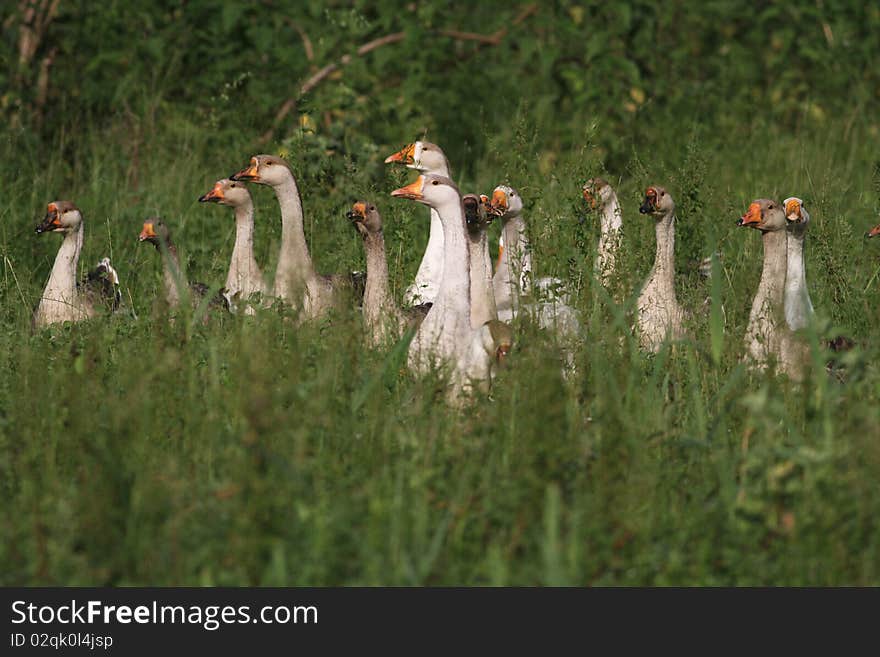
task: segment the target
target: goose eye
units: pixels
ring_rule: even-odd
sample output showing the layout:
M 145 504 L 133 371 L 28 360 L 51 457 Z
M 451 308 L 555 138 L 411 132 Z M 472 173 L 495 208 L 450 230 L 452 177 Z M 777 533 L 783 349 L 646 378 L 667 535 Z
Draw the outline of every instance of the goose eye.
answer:
M 439 183 L 439 181 L 435 181 L 437 180 L 433 181 L 432 180 L 432 185 L 438 185 Z
M 370 206 L 369 210 L 371 211 L 375 211 L 375 206 Z

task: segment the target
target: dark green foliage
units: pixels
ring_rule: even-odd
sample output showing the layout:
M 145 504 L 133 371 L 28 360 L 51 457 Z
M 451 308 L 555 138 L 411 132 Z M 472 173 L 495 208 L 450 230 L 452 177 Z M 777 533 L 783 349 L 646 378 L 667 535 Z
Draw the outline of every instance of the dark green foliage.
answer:
M 0 209 L 0 482 L 5 522 L 0 523 L 0 584 L 156 585 L 505 584 L 877 584 L 880 579 L 880 403 L 880 282 L 880 245 L 860 237 L 876 221 L 880 8 L 860 3 L 541 3 L 536 13 L 478 3 L 304 2 L 61 2 L 32 57 L 19 65 L 20 19 L 11 13 L 2 21 L 3 203 Z M 383 213 L 392 287 L 397 296 L 413 277 L 428 233 L 425 209 L 387 196 L 413 174 L 380 164 L 392 151 L 422 134 L 444 146 L 462 191 L 487 192 L 504 181 L 522 192 L 539 272 L 569 278 L 586 333 L 573 381 L 562 382 L 554 338 L 525 321 L 517 326 L 517 347 L 491 395 L 453 411 L 442 404 L 435 380 L 415 380 L 405 369 L 405 343 L 370 350 L 354 309 L 302 327 L 276 308 L 248 317 L 179 318 L 171 325 L 156 304 L 162 281 L 156 251 L 136 241 L 144 217 L 159 214 L 171 225 L 191 277 L 217 288 L 224 279 L 235 228 L 229 210 L 195 202 L 215 180 L 241 168 L 257 152 L 283 153 L 300 178 L 310 248 L 321 272 L 363 269 L 362 244 L 343 214 L 357 197 L 373 199 Z M 822 332 L 810 334 L 816 367 L 803 385 L 747 370 L 740 362 L 743 333 L 761 265 L 760 238 L 734 224 L 753 197 L 804 197 L 812 214 L 806 265 Z M 121 275 L 127 314 L 30 335 L 29 318 L 59 245 L 57 235 L 32 235 L 48 200 L 74 199 L 86 215 L 83 271 L 110 254 Z M 691 339 L 651 357 L 640 352 L 631 333 L 633 304 L 654 256 L 653 226 L 637 209 L 647 185 L 663 184 L 678 202 L 678 298 L 692 313 Z M 598 220 L 584 211 L 580 185 L 599 174 L 616 186 L 625 218 L 620 280 L 609 294 L 592 280 Z M 257 258 L 271 275 L 279 246 L 278 206 L 268 188 L 255 187 Z M 857 340 L 840 376 L 827 376 L 820 339 L 843 332 Z M 299 99 L 299 87 L 311 74 L 349 54 L 353 60 Z M 719 250 L 711 283 L 698 276 L 691 262 Z M 509 29 L 495 44 L 451 38 L 446 31 L 492 34 Z M 399 31 L 403 39 L 356 57 L 358 46 Z M 299 100 L 266 143 L 260 141 L 288 98 Z M 47 82 L 40 87 L 40 66 L 52 53 Z

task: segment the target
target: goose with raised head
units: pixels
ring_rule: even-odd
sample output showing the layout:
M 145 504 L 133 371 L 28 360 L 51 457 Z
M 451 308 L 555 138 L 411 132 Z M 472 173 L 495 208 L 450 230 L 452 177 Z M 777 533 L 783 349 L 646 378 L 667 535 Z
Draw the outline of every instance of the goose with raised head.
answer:
M 380 345 L 399 338 L 407 327 L 416 326 L 423 320 L 431 305 L 430 303 L 412 307 L 402 311 L 395 302 L 390 291 L 382 218 L 375 204 L 359 201 L 353 204 L 347 215 L 363 239 L 366 258 L 366 278 L 362 310 L 365 324 L 373 345 Z
M 102 259 L 94 270 L 90 271 L 81 283 L 77 283 L 77 269 L 84 238 L 83 216 L 80 210 L 71 201 L 56 201 L 48 204 L 45 217 L 35 230 L 36 234 L 55 232 L 63 234 L 64 238 L 57 254 L 50 276 L 32 317 L 32 325 L 36 330 L 63 321 L 78 322 L 95 316 L 104 308 L 111 310 L 118 308 L 121 298 L 118 275 L 107 257 Z
M 200 203 L 216 203 L 233 208 L 236 226 L 235 241 L 225 284 L 225 288 L 229 298 L 240 299 L 247 302 L 254 294 L 268 295 L 268 288 L 254 254 L 254 207 L 251 195 L 244 183 L 222 178 L 215 183 L 212 189 L 198 199 Z M 254 314 L 254 307 L 246 302 L 244 311 L 248 314 Z
M 602 285 L 607 286 L 611 280 L 615 277 L 617 262 L 621 241 L 622 217 L 621 210 L 616 192 L 607 181 L 601 178 L 592 178 L 585 183 L 582 189 L 582 195 L 591 211 L 598 211 L 600 215 L 600 235 L 594 269 L 596 276 Z
M 414 280 L 404 293 L 404 304 L 415 305 L 433 301 L 438 292 L 443 273 L 444 256 L 443 251 L 443 227 L 436 209 L 430 208 L 430 225 L 428 242 Z M 415 141 L 385 159 L 385 164 L 394 163 L 402 164 L 419 172 L 451 178 L 448 160 L 440 147 L 433 143 L 425 141 Z
M 778 202 L 770 199 L 758 199 L 751 203 L 745 215 L 738 220 L 738 225 L 752 228 L 761 231 L 764 252 L 761 278 L 753 302 L 745 335 L 746 349 L 746 359 L 763 368 L 772 357 L 781 360 L 783 337 L 786 326 L 784 305 L 787 264 L 787 222 L 785 212 Z
M 281 244 L 275 277 L 273 295 L 295 306 L 301 306 L 304 317 L 310 319 L 322 316 L 336 304 L 343 289 L 352 285 L 350 277 L 320 275 L 316 272 L 305 240 L 303 207 L 296 180 L 287 162 L 280 157 L 262 154 L 252 157 L 248 167 L 231 176 L 229 180 L 252 182 L 271 186 L 280 205 L 282 225 Z
M 784 304 L 785 316 L 788 327 L 794 331 L 806 328 L 813 319 L 814 311 L 807 285 L 804 252 L 805 239 L 810 217 L 801 198 L 789 197 L 782 202 L 787 222 L 787 270 L 785 282 Z
M 208 285 L 198 282 L 188 282 L 187 277 L 181 266 L 177 248 L 172 239 L 170 230 L 165 222 L 156 216 L 144 220 L 139 237 L 139 242 L 147 242 L 153 245 L 162 258 L 163 270 L 163 281 L 165 293 L 165 300 L 169 309 L 174 310 L 180 307 L 181 301 L 184 297 L 188 297 L 193 307 L 198 307 L 210 290 Z M 209 302 L 211 307 L 217 309 L 229 309 L 231 305 L 227 291 L 222 288 Z
M 671 196 L 662 186 L 652 186 L 647 188 L 643 203 L 639 208 L 640 213 L 649 215 L 654 219 L 655 225 L 656 250 L 654 263 L 637 301 L 639 334 L 641 346 L 645 349 L 656 352 L 667 339 L 676 340 L 684 336 L 683 325 L 685 314 L 677 299 L 674 278 L 675 204 Z
M 444 251 L 443 274 L 435 301 L 415 335 L 409 349 L 409 366 L 416 372 L 425 373 L 436 367 L 446 367 L 450 374 L 450 392 L 454 395 L 474 384 L 483 387 L 488 386 L 494 366 L 502 351 L 506 354 L 510 346 L 502 344 L 505 333 L 490 321 L 474 329 L 471 322 L 471 273 L 470 252 L 466 218 L 461 195 L 454 183 L 446 177 L 423 173 L 410 185 L 393 191 L 391 196 L 413 200 L 437 210 L 444 231 Z

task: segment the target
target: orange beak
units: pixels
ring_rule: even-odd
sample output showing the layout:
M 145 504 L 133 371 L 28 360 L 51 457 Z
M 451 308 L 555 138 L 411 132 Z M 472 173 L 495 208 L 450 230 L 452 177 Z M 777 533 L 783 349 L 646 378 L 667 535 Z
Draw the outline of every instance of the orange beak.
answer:
M 502 344 L 497 348 L 496 353 L 496 361 L 499 366 L 505 366 L 511 347 L 511 345 L 507 344 Z
M 795 199 L 791 199 L 786 203 L 785 208 L 786 218 L 791 221 L 798 221 L 802 218 L 801 213 L 801 207 L 799 202 Z
M 391 192 L 391 196 L 396 197 L 414 200 L 418 200 L 422 198 L 423 181 L 423 177 L 419 176 L 414 182 L 404 187 L 395 190 Z
M 880 235 L 880 224 L 879 224 L 866 233 L 867 238 L 872 238 L 877 236 Z
M 40 234 L 44 232 L 51 232 L 61 227 L 60 218 L 57 206 L 54 202 L 47 205 L 47 213 L 42 222 L 35 229 L 36 234 Z
M 760 224 L 762 220 L 761 209 L 759 203 L 751 203 L 745 215 L 739 220 L 738 225 L 743 226 L 755 226 Z
M 143 228 L 139 236 L 139 241 L 142 242 L 147 240 L 151 238 L 155 238 L 156 236 L 154 229 L 153 223 L 148 222 L 143 224 Z
M 260 179 L 258 163 L 256 158 L 252 158 L 249 167 L 246 168 L 231 176 L 230 177 L 231 180 L 249 181 L 259 182 Z
M 222 186 L 217 182 L 214 187 L 207 193 L 201 196 L 198 200 L 200 202 L 220 202 L 225 198 Z
M 501 216 L 507 211 L 508 205 L 507 195 L 503 190 L 497 189 L 493 191 L 493 195 L 487 209 L 490 213 L 496 216 Z
M 387 157 L 384 161 L 387 164 L 392 163 L 413 164 L 414 162 L 415 142 L 404 147 L 399 151 Z
M 582 194 L 584 199 L 589 205 L 591 209 L 595 209 L 597 205 L 597 201 L 592 193 L 589 188 L 583 188 Z

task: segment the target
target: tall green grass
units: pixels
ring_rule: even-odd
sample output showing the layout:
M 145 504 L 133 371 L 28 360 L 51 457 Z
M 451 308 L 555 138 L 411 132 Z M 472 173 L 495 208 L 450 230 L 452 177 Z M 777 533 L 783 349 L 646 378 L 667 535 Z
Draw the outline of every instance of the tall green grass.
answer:
M 258 150 L 245 135 L 218 138 L 171 112 L 137 137 L 120 125 L 88 127 L 46 149 L 15 133 L 5 133 L 4 202 L 0 207 L 0 492 L 5 502 L 0 534 L 0 583 L 92 585 L 771 584 L 880 584 L 880 419 L 878 358 L 880 283 L 869 284 L 880 260 L 880 247 L 861 238 L 879 206 L 871 178 L 877 127 L 860 117 L 840 117 L 787 134 L 753 120 L 750 131 L 694 130 L 680 117 L 653 115 L 652 140 L 635 142 L 627 169 L 606 171 L 593 127 L 570 152 L 543 141 L 541 127 L 522 116 L 475 161 L 453 164 L 463 191 L 489 191 L 496 183 L 511 182 L 524 196 L 539 273 L 569 278 L 585 331 L 574 380 L 562 381 L 554 338 L 524 321 L 517 327 L 517 348 L 488 398 L 475 398 L 462 409 L 447 408 L 435 380 L 414 378 L 405 368 L 405 345 L 370 349 L 355 309 L 300 327 L 278 312 L 170 323 L 154 303 L 162 291 L 159 257 L 136 239 L 143 217 L 159 213 L 172 227 L 193 279 L 222 283 L 233 241 L 232 212 L 195 202 L 215 180 L 239 168 Z M 811 336 L 817 368 L 802 385 L 742 366 L 742 338 L 761 267 L 761 242 L 756 232 L 736 228 L 735 221 L 754 197 L 802 196 L 812 214 L 807 253 L 810 289 L 822 329 Z M 329 272 L 363 268 L 362 244 L 343 215 L 352 199 L 369 195 L 384 214 L 393 287 L 398 295 L 413 277 L 427 237 L 427 211 L 387 196 L 410 173 L 376 167 L 374 152 L 346 163 L 346 177 L 321 177 L 322 153 L 294 139 L 287 157 L 301 171 L 307 234 L 318 269 Z M 83 268 L 110 254 L 121 274 L 127 311 L 108 319 L 31 334 L 28 320 L 58 248 L 57 237 L 32 235 L 47 201 L 69 197 L 83 209 L 87 224 Z M 650 356 L 640 352 L 631 331 L 634 300 L 654 257 L 653 226 L 636 209 L 647 184 L 664 184 L 678 202 L 679 300 L 693 312 L 689 339 Z M 580 185 L 595 174 L 613 181 L 623 206 L 625 231 L 621 279 L 609 293 L 590 278 L 599 223 L 580 202 Z M 278 207 L 268 189 L 256 187 L 258 259 L 272 272 L 279 242 Z M 843 331 L 859 342 L 836 378 L 825 373 L 819 338 Z M 700 278 L 688 260 L 720 250 L 711 283 Z

